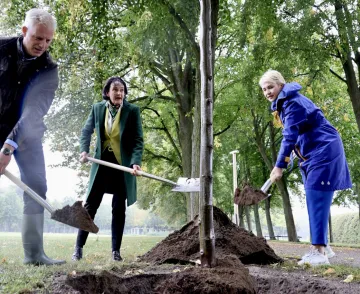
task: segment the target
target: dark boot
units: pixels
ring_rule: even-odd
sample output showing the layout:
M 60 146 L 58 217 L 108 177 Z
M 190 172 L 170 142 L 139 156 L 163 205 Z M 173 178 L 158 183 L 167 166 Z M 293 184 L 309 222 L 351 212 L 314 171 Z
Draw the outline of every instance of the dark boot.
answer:
M 79 247 L 80 246 L 75 246 L 75 248 L 74 252 L 72 256 L 72 260 L 75 261 L 80 261 L 78 260 L 82 259 L 83 255 L 83 248 Z
M 22 239 L 24 251 L 24 264 L 45 265 L 63 264 L 66 262 L 63 260 L 55 260 L 51 259 L 44 254 L 43 243 L 43 234 L 44 218 L 44 214 L 42 213 L 40 214 L 24 214 L 22 222 Z
M 117 250 L 113 251 L 112 252 L 112 259 L 115 261 L 122 261 L 122 257 L 120 256 L 120 252 Z

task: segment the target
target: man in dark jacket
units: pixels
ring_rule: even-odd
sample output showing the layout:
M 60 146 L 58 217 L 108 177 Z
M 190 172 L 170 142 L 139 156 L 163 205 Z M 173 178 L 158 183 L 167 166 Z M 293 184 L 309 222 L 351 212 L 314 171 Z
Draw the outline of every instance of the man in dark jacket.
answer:
M 57 22 L 52 15 L 41 9 L 31 9 L 26 14 L 21 37 L 0 38 L 0 147 L 2 146 L 0 153 L 0 174 L 2 174 L 9 163 L 13 154 L 19 168 L 22 181 L 45 199 L 47 189 L 44 158 L 42 143 L 42 138 L 46 129 L 43 120 L 51 105 L 58 85 L 58 75 L 57 66 L 52 60 L 47 50 L 52 41 Z M 52 260 L 44 254 L 43 243 L 44 208 L 35 201 L 24 192 L 24 210 L 22 230 L 22 238 L 25 256 L 24 264 L 43 264 L 48 265 L 64 263 L 64 261 Z

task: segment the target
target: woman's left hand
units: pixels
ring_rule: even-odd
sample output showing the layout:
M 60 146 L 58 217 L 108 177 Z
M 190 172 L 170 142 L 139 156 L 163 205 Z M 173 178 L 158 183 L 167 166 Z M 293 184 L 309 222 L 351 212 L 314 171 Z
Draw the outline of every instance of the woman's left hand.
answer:
M 137 171 L 141 171 L 141 167 L 139 165 L 135 165 L 135 164 L 131 167 L 133 168 L 133 172 L 131 172 L 132 175 L 137 176 L 138 176 Z
M 272 171 L 271 170 L 270 178 L 272 182 L 273 182 L 277 181 L 281 179 L 283 174 L 283 170 L 282 168 L 274 167 Z

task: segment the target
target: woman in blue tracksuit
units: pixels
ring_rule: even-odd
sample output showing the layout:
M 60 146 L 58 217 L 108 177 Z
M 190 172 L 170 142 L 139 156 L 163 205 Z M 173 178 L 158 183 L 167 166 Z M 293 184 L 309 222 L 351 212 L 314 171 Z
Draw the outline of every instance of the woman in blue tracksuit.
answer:
M 259 83 L 266 98 L 272 103 L 271 108 L 273 112 L 275 126 L 283 126 L 283 137 L 275 166 L 269 176 L 273 182 L 281 178 L 283 171 L 290 161 L 290 156 L 293 150 L 299 159 L 299 164 L 305 189 L 309 219 L 312 244 L 313 245 L 309 254 L 304 255 L 299 265 L 308 262 L 313 265 L 329 264 L 328 258 L 325 253 L 325 248 L 327 243 L 328 223 L 331 203 L 335 190 L 343 190 L 352 187 L 350 176 L 342 142 L 338 132 L 324 116 L 323 112 L 309 99 L 299 93 L 302 87 L 297 83 L 286 83 L 282 75 L 274 70 L 269 70 L 262 77 Z

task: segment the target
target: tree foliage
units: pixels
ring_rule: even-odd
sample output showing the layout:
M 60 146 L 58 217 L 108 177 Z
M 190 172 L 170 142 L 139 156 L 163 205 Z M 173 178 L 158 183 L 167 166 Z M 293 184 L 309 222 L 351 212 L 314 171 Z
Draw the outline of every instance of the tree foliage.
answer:
M 144 171 L 175 180 L 180 176 L 193 176 L 194 166 L 198 166 L 196 152 L 199 137 L 197 132 L 199 109 L 199 50 L 198 43 L 199 3 L 189 0 L 118 0 L 114 1 L 22 0 L 1 1 L 0 8 L 4 13 L 0 16 L 1 32 L 8 35 L 18 33 L 26 10 L 36 6 L 46 6 L 57 18 L 58 28 L 51 52 L 59 64 L 60 84 L 52 109 L 47 118 L 48 136 L 54 149 L 62 152 L 65 157 L 64 165 L 77 169 L 82 177 L 87 175 L 88 167 L 78 164 L 78 136 L 92 104 L 101 99 L 101 88 L 107 77 L 115 75 L 123 76 L 129 85 L 128 100 L 141 106 L 145 138 Z M 213 162 L 214 184 L 214 204 L 220 207 L 230 216 L 233 210 L 233 195 L 230 151 L 238 149 L 238 182 L 247 181 L 259 188 L 267 178 L 281 139 L 281 130 L 275 130 L 272 137 L 270 108 L 258 87 L 258 81 L 262 73 L 270 68 L 280 70 L 288 81 L 298 81 L 303 87 L 302 92 L 316 103 L 341 134 L 355 187 L 358 188 L 359 162 L 358 148 L 359 142 L 358 122 L 360 117 L 354 88 L 358 87 L 358 74 L 352 75 L 359 70 L 359 10 L 357 1 L 326 0 L 319 3 L 313 1 L 267 0 L 219 1 L 214 80 L 214 155 Z M 190 198 L 185 195 L 171 192 L 168 186 L 151 180 L 139 179 L 138 203 L 142 208 L 150 208 L 167 220 L 178 224 L 186 222 Z M 301 199 L 301 178 L 296 163 L 286 172 L 286 188 Z M 335 203 L 341 205 L 360 202 L 358 196 L 350 190 L 335 194 Z M 271 204 L 274 208 L 284 205 L 278 190 L 272 189 Z M 260 212 L 265 209 L 265 203 L 260 203 Z

